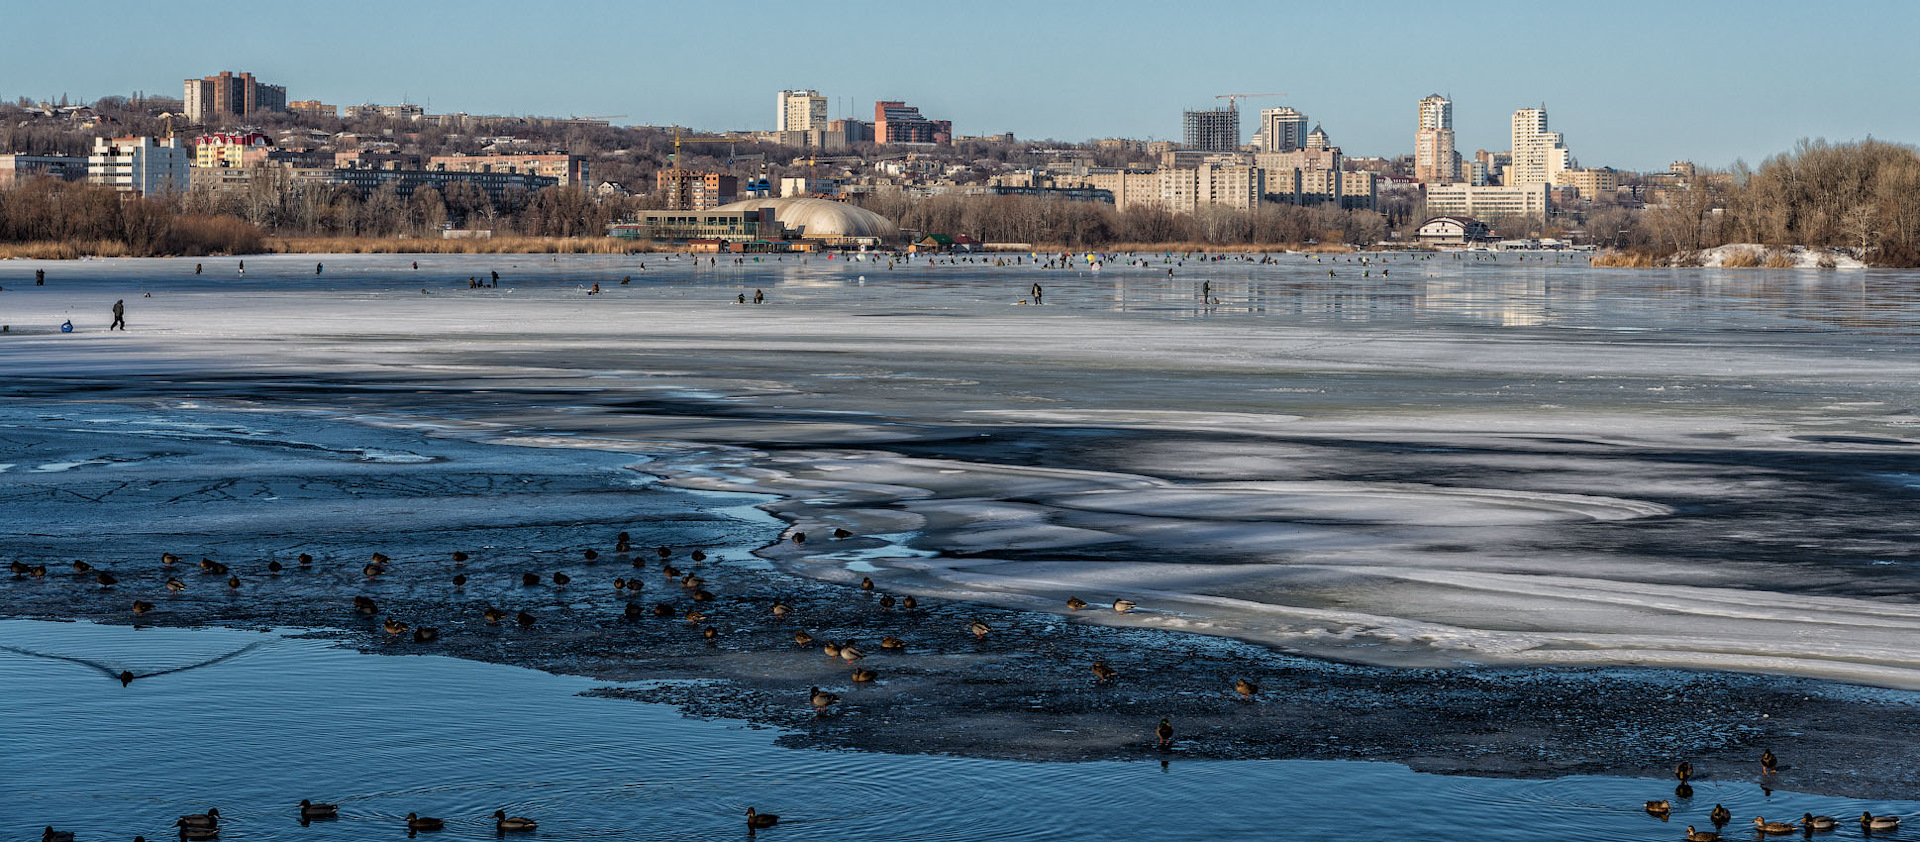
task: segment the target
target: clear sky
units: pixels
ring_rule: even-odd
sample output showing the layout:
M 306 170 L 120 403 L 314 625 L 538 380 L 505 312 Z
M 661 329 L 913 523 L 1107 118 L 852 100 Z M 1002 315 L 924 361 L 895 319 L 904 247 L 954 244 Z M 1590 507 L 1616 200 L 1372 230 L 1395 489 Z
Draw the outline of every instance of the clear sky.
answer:
M 1458 148 L 1506 150 L 1511 111 L 1543 102 L 1582 165 L 1661 170 L 1675 158 L 1721 167 L 1741 157 L 1753 164 L 1807 136 L 1920 143 L 1920 0 L 1691 0 L 1592 2 L 1315 2 L 1216 0 L 1212 2 L 866 2 L 530 2 L 388 3 L 363 1 L 225 6 L 97 0 L 88 4 L 20 3 L 0 26 L 0 98 L 70 95 L 78 101 L 139 90 L 179 97 L 182 79 L 235 69 L 287 87 L 290 98 L 345 104 L 414 101 L 434 112 L 624 116 L 620 124 L 680 124 L 710 129 L 772 128 L 774 95 L 781 88 L 816 88 L 834 100 L 833 114 L 871 118 L 874 99 L 903 99 L 964 133 L 1075 140 L 1113 136 L 1177 140 L 1181 109 L 1214 106 L 1216 93 L 1285 91 L 1289 97 L 1247 101 L 1247 132 L 1257 109 L 1285 103 L 1303 111 L 1352 156 L 1410 154 L 1418 98 L 1437 91 L 1453 98 Z

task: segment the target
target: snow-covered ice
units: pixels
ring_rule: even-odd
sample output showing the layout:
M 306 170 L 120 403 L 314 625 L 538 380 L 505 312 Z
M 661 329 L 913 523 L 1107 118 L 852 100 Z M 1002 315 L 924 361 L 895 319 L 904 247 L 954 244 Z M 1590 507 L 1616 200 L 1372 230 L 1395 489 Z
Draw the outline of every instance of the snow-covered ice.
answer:
M 233 409 L 316 414 L 338 423 L 541 450 L 586 449 L 631 455 L 683 487 L 780 495 L 767 506 L 803 530 L 901 534 L 897 551 L 783 556 L 779 564 L 823 578 L 856 581 L 872 566 L 899 588 L 1062 612 L 1068 594 L 1098 605 L 1124 595 L 1141 610 L 1085 619 L 1240 637 L 1312 654 L 1378 664 L 1642 664 L 1794 674 L 1920 689 L 1920 553 L 1912 476 L 1920 473 L 1920 360 L 1912 273 L 1591 269 L 1575 262 L 1391 258 L 1368 268 L 1286 255 L 1278 266 L 1237 263 L 1108 263 L 1101 273 L 917 261 L 894 269 L 816 259 L 696 267 L 684 257 L 448 257 L 329 256 L 324 281 L 310 277 L 311 257 L 249 258 L 247 278 L 191 276 L 192 261 L 109 260 L 49 265 L 48 287 L 23 284 L 35 265 L 0 262 L 0 367 L 8 400 L 49 408 L 102 401 L 147 408 L 151 428 L 188 440 L 200 415 Z M 109 431 L 46 459 L 0 451 L 0 483 L 104 470 L 133 455 Z M 409 465 L 427 460 L 384 435 L 326 444 L 312 456 Z M 128 299 L 129 333 L 104 332 L 112 300 Z M 1047 286 L 1045 306 L 1008 308 L 1035 280 Z M 465 278 L 498 269 L 499 289 L 468 290 Z M 1205 279 L 1221 305 L 1201 306 L 1194 290 Z M 760 287 L 769 305 L 731 303 Z

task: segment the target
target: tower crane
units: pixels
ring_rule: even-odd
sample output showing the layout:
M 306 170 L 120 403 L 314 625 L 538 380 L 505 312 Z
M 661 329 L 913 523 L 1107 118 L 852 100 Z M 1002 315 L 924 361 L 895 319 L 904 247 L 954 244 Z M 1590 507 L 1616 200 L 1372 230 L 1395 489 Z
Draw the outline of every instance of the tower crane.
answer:
M 1237 101 L 1241 99 L 1258 98 L 1284 97 L 1289 95 L 1283 92 L 1273 93 L 1235 93 L 1215 96 L 1216 99 L 1227 99 L 1230 110 L 1237 111 Z

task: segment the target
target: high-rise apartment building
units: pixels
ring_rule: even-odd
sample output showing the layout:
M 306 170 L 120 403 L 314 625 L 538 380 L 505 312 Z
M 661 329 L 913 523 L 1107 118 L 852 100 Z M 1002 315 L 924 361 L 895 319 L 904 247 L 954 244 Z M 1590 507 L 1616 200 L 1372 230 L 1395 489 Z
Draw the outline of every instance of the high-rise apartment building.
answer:
M 775 131 L 802 132 L 827 129 L 829 100 L 814 90 L 783 90 L 778 94 Z
M 242 117 L 263 112 L 286 112 L 288 102 L 285 87 L 261 83 L 250 74 L 224 71 L 215 76 L 184 80 L 184 110 L 189 120 L 196 124 L 207 125 L 224 118 Z
M 732 202 L 738 193 L 738 177 L 719 172 L 676 169 L 664 169 L 656 172 L 657 187 L 668 210 L 710 210 Z
M 1426 183 L 1445 184 L 1460 180 L 1460 160 L 1457 153 L 1452 125 L 1452 110 L 1450 100 L 1436 93 L 1420 101 L 1418 125 L 1415 141 L 1414 177 Z
M 909 106 L 900 101 L 878 101 L 875 105 L 874 142 L 878 144 L 914 143 L 950 145 L 952 137 L 952 122 L 929 120 L 921 115 L 918 108 Z
M 1255 141 L 1265 153 L 1282 153 L 1295 151 L 1303 147 L 1308 123 L 1307 116 L 1291 107 L 1275 107 L 1261 110 L 1260 125 Z
M 1218 152 L 1236 152 L 1240 145 L 1240 120 L 1237 108 L 1229 107 L 1184 112 L 1182 119 L 1182 149 L 1189 151 Z
M 192 154 L 177 137 L 159 141 L 151 137 L 122 137 L 112 139 L 96 137 L 93 153 L 88 159 L 87 178 L 89 183 L 110 186 L 117 190 L 147 196 L 187 190 L 191 187 Z
M 1501 184 L 1512 186 L 1553 182 L 1557 173 L 1574 168 L 1573 159 L 1560 133 L 1548 131 L 1548 116 L 1544 106 L 1540 108 L 1526 108 L 1515 112 L 1512 121 L 1512 162 L 1506 169 Z

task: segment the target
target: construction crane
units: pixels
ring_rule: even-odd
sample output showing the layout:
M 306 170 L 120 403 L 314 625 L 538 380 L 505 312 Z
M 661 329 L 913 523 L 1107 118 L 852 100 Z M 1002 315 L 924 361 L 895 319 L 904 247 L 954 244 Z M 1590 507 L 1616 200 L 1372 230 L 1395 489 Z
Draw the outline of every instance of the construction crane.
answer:
M 722 143 L 737 144 L 737 140 L 733 138 L 683 138 L 679 127 L 675 127 L 674 138 L 674 150 L 672 154 L 672 167 L 677 168 L 681 165 L 680 148 L 683 143 Z
M 1228 101 L 1229 109 L 1237 111 L 1237 103 L 1238 99 L 1257 98 L 1282 97 L 1289 95 L 1283 92 L 1274 93 L 1239 93 L 1220 95 L 1216 95 L 1215 99 L 1224 99 Z

